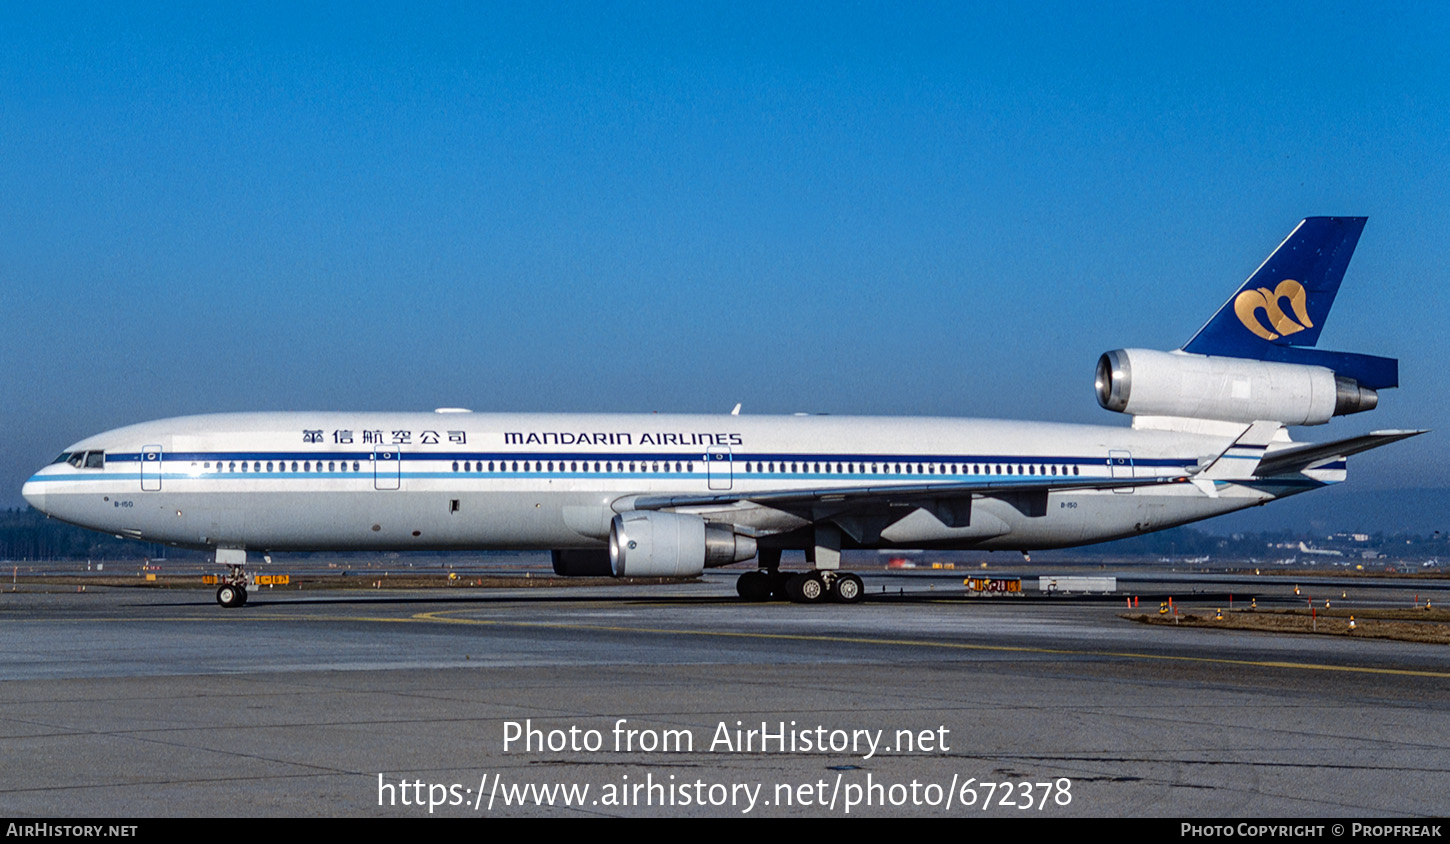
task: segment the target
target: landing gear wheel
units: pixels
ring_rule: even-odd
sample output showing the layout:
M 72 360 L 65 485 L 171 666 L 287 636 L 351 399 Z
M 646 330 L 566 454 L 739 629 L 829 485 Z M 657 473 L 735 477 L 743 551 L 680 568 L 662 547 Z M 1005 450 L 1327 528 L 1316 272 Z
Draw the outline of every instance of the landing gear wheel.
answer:
M 740 597 L 746 601 L 755 602 L 767 601 L 771 596 L 771 584 L 769 575 L 760 571 L 750 571 L 742 574 L 737 581 L 737 591 Z
M 813 572 L 793 576 L 787 582 L 787 590 L 793 602 L 811 604 L 820 602 L 828 596 L 828 589 L 823 578 L 818 573 Z
M 224 584 L 217 589 L 216 596 L 217 603 L 221 606 L 227 608 L 237 608 L 245 605 L 248 597 L 247 592 L 244 586 L 231 584 Z
M 858 576 L 850 573 L 845 573 L 837 576 L 831 587 L 831 596 L 839 603 L 855 603 L 860 601 L 864 592 L 864 584 Z
M 790 575 L 777 571 L 771 571 L 767 575 L 772 597 L 777 600 L 783 600 L 787 601 L 792 600 L 788 584 L 791 579 Z

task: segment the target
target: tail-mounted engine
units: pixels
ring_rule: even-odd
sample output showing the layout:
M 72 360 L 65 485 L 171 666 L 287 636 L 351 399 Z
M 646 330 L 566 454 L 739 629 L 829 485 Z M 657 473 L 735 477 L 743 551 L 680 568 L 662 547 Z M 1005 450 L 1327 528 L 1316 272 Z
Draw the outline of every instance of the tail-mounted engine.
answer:
M 1289 425 L 1315 425 L 1327 423 L 1332 417 L 1374 409 L 1378 400 L 1377 392 L 1325 367 L 1142 349 L 1122 349 L 1104 353 L 1097 364 L 1096 391 L 1099 404 L 1107 410 L 1142 416 L 1167 416 L 1238 422 L 1269 420 Z

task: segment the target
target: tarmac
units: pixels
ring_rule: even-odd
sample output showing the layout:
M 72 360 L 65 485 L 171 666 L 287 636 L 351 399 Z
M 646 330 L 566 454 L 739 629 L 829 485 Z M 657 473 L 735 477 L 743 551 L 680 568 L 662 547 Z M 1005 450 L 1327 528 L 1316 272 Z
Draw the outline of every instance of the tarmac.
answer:
M 93 587 L 82 593 L 31 588 L 0 594 L 0 812 L 13 818 L 219 816 L 881 816 L 1300 817 L 1443 816 L 1450 808 L 1450 654 L 1436 645 L 1149 626 L 1122 620 L 1124 596 L 962 599 L 961 576 L 905 578 L 864 572 L 869 599 L 858 605 L 744 604 L 735 597 L 730 571 L 691 584 L 557 589 L 260 591 L 240 610 L 222 610 L 206 591 Z M 1210 606 L 1228 590 L 1288 602 L 1288 584 L 1152 582 L 1148 578 L 1124 590 L 1172 589 L 1185 605 Z M 1384 603 L 1439 590 L 1402 582 L 1373 588 L 1362 600 Z

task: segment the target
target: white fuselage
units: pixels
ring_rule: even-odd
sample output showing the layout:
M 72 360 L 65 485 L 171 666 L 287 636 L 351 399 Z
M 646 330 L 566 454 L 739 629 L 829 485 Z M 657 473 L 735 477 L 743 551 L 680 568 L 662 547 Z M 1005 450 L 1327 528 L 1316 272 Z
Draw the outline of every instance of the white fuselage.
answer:
M 1223 450 L 1231 438 L 1118 427 L 938 418 L 694 415 L 287 412 L 191 416 L 128 426 L 82 440 L 26 482 L 23 494 L 35 507 L 59 519 L 113 534 L 180 546 L 258 551 L 377 549 L 581 549 L 604 547 L 612 518 L 638 496 L 928 484 L 1021 479 L 1118 478 L 1183 475 Z M 928 504 L 903 513 L 869 541 L 845 541 L 847 547 L 921 547 L 1025 550 L 1085 544 L 1177 525 L 1247 507 L 1343 478 L 1343 461 L 1291 478 L 1228 486 L 1214 497 L 1188 484 L 1130 490 L 1063 490 L 1049 493 L 1046 507 L 1025 508 L 1006 494 L 974 501 L 970 525 L 939 517 Z M 798 513 L 739 502 L 684 509 L 785 547 L 804 547 L 789 536 L 811 523 Z

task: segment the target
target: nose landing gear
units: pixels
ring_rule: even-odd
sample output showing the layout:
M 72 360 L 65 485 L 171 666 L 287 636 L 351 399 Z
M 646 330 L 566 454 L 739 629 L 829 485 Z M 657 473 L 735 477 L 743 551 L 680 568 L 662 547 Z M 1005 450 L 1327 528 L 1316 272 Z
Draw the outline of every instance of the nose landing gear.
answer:
M 216 592 L 216 600 L 219 605 L 225 608 L 237 608 L 245 605 L 248 597 L 246 586 L 248 581 L 243 566 L 245 556 L 241 562 L 228 562 L 228 574 L 221 578 L 221 584 Z M 226 559 L 220 551 L 218 562 L 226 562 Z M 244 554 L 244 552 L 231 552 L 234 554 L 239 553 Z
M 247 592 L 244 586 L 227 584 L 219 587 L 216 593 L 216 599 L 218 604 L 226 608 L 234 608 L 244 606 L 247 600 Z

